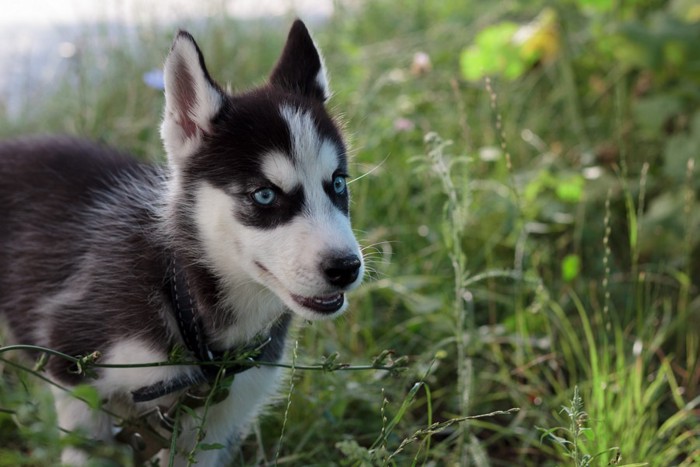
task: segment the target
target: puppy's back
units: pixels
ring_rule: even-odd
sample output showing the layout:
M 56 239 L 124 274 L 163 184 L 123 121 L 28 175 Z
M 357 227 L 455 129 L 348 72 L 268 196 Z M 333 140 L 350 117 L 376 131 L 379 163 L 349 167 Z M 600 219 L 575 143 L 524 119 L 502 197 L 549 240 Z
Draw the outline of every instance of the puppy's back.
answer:
M 161 277 L 155 250 L 151 245 L 153 213 L 162 179 L 157 168 L 143 164 L 127 154 L 98 144 L 70 137 L 42 137 L 0 142 L 0 312 L 8 319 L 13 335 L 24 343 L 57 345 L 37 323 L 68 312 L 75 323 L 88 319 L 90 303 L 100 310 L 128 308 L 132 297 L 135 307 L 143 306 L 144 297 L 133 297 L 136 286 L 151 287 L 154 280 L 144 280 L 143 275 Z M 110 325 L 110 316 L 102 315 L 105 331 Z M 121 294 L 122 298 L 114 303 L 112 297 Z M 95 338 L 105 340 L 97 331 Z
M 47 136 L 35 138 L 17 139 L 0 143 L 0 212 L 3 216 L 12 209 L 20 209 L 24 211 L 42 209 L 42 203 L 54 204 L 59 202 L 71 205 L 90 202 L 91 193 L 109 188 L 116 178 L 126 170 L 132 170 L 140 164 L 131 156 L 108 147 L 88 141 L 66 136 Z

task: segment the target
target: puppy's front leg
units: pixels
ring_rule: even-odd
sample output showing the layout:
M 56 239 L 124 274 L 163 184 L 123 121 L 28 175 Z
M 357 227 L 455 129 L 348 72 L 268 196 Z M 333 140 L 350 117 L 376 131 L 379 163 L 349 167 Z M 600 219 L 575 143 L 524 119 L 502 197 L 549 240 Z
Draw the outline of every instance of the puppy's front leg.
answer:
M 87 404 L 63 390 L 52 387 L 59 428 L 68 432 L 78 431 L 91 439 L 106 441 L 111 441 L 112 435 L 111 426 L 112 422 L 110 416 L 103 412 L 91 409 Z M 61 464 L 71 466 L 87 465 L 88 457 L 84 451 L 75 447 L 67 447 L 62 451 Z
M 209 406 L 201 431 L 204 436 L 195 452 L 195 457 L 198 467 L 203 467 L 229 465 L 242 440 L 247 434 L 251 424 L 260 411 L 278 391 L 278 384 L 282 373 L 279 368 L 262 367 L 250 369 L 235 375 L 227 398 L 219 403 Z M 197 445 L 197 436 L 204 412 L 204 407 L 196 409 L 197 419 L 185 416 L 182 424 L 180 436 L 177 443 L 179 452 L 175 466 L 187 466 L 187 453 Z M 161 465 L 168 465 L 168 453 L 164 451 L 161 454 Z M 201 445 L 207 445 L 211 448 L 220 445 L 220 449 L 201 450 Z

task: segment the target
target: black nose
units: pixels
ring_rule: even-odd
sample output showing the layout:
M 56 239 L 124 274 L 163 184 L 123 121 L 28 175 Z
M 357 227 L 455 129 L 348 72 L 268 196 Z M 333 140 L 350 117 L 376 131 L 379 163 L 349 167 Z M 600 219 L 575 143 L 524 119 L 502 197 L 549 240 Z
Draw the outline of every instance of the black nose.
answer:
M 355 255 L 350 255 L 344 257 L 332 258 L 325 261 L 322 266 L 325 276 L 329 283 L 335 286 L 344 287 L 354 282 L 358 276 L 361 263 L 360 259 Z

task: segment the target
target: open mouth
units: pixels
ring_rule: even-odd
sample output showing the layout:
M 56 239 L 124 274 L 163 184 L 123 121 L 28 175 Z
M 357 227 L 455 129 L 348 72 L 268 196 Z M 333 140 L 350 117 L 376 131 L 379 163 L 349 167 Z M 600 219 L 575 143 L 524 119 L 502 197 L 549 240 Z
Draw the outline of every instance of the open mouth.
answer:
M 331 295 L 311 297 L 304 297 L 296 295 L 291 295 L 295 302 L 304 307 L 320 313 L 332 313 L 337 311 L 344 305 L 344 294 L 340 293 Z
M 290 293 L 289 296 L 300 306 L 318 313 L 327 314 L 331 314 L 340 310 L 345 303 L 345 298 L 344 293 L 339 292 L 334 294 L 306 297 Z M 255 263 L 265 275 L 271 278 L 276 282 L 281 285 L 280 281 L 264 266 L 260 263 L 256 261 Z

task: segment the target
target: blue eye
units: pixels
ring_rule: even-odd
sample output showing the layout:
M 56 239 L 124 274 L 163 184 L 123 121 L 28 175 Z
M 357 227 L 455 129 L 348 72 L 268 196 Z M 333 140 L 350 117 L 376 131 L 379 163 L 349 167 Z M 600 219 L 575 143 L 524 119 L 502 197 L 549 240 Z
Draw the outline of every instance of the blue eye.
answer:
M 275 201 L 277 196 L 275 191 L 271 188 L 263 188 L 259 189 L 252 193 L 252 199 L 258 204 L 264 206 L 269 206 Z
M 333 180 L 333 188 L 336 194 L 343 194 L 346 190 L 346 182 L 345 177 L 338 175 Z

